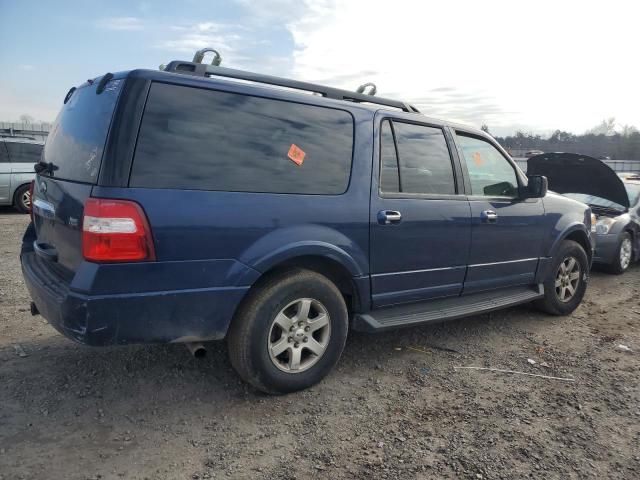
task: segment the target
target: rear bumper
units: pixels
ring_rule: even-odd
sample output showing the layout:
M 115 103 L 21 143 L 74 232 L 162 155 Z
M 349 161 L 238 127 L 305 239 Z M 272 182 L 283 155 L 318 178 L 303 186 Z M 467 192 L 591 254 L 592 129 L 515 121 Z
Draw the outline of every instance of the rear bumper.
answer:
M 69 338 L 87 345 L 105 345 L 139 343 L 159 343 L 216 340 L 224 337 L 236 308 L 249 287 L 223 287 L 160 291 L 126 294 L 89 295 L 74 291 L 69 282 L 54 272 L 45 261 L 32 252 L 22 250 L 21 262 L 24 279 L 32 299 L 39 311 L 51 324 L 58 331 Z

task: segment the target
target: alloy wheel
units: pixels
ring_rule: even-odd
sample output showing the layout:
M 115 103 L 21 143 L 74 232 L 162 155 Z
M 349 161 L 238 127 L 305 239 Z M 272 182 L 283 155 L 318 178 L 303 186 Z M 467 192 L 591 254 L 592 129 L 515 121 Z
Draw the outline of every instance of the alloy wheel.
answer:
M 621 244 L 620 251 L 620 266 L 622 270 L 626 270 L 629 266 L 631 262 L 632 252 L 632 244 L 630 238 L 624 238 Z
M 570 256 L 564 259 L 560 264 L 556 273 L 555 284 L 555 288 L 556 294 L 559 300 L 566 303 L 572 300 L 578 290 L 581 274 L 581 270 L 579 262 L 574 257 Z
M 271 325 L 268 340 L 268 350 L 271 360 L 278 369 L 288 373 L 298 373 L 308 369 L 318 362 L 325 352 L 329 343 L 330 333 L 330 316 L 325 306 L 317 300 L 309 298 L 301 298 L 290 303 L 277 314 Z
M 25 210 L 29 210 L 31 205 L 31 195 L 29 191 L 27 189 L 21 196 L 20 201 Z

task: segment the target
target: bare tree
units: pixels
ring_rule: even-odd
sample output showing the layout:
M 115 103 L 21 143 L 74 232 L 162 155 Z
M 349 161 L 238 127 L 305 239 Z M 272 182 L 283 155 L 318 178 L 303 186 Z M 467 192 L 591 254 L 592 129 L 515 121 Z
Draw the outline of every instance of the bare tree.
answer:
M 21 123 L 30 124 L 34 123 L 34 117 L 30 116 L 32 115 L 25 114 L 21 114 L 23 115 L 20 115 L 19 119 Z
M 603 135 L 607 136 L 615 134 L 615 128 L 616 126 L 615 117 L 611 117 L 604 120 L 599 124 L 586 132 L 588 134 L 599 135 Z

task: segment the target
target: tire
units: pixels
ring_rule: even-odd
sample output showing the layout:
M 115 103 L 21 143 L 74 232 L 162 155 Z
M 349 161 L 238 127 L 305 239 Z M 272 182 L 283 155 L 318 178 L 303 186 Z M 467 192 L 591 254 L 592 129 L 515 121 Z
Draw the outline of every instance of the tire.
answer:
M 613 262 L 607 266 L 607 270 L 611 273 L 616 274 L 623 274 L 629 267 L 633 258 L 633 244 L 631 235 L 627 232 L 622 232 L 619 237 L 618 245 L 616 249 L 616 253 Z
M 582 246 L 574 241 L 564 239 L 553 259 L 547 278 L 543 281 L 545 297 L 535 302 L 536 307 L 545 312 L 554 315 L 567 315 L 573 312 L 582 301 L 587 287 L 589 271 L 589 263 L 587 255 Z
M 31 200 L 30 195 L 30 184 L 26 184 L 19 187 L 15 190 L 13 201 L 14 208 L 21 213 L 29 213 Z
M 321 381 L 332 369 L 339 360 L 344 347 L 348 331 L 348 314 L 344 299 L 335 285 L 325 277 L 315 272 L 299 269 L 291 269 L 266 279 L 254 288 L 240 306 L 234 317 L 227 336 L 229 354 L 232 365 L 242 379 L 260 391 L 271 394 L 282 394 L 305 389 Z M 320 352 L 317 356 L 313 351 Z

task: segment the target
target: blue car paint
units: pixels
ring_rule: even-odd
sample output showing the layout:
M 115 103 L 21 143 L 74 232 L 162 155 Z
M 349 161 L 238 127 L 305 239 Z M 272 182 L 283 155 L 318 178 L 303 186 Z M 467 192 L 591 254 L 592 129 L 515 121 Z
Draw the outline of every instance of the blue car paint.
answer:
M 556 247 L 566 235 L 578 234 L 589 253 L 588 207 L 551 193 L 546 198 L 504 202 L 466 196 L 469 187 L 454 144 L 453 126 L 412 114 L 381 111 L 376 107 L 345 102 L 238 83 L 157 72 L 137 70 L 114 77 L 127 79 L 113 118 L 97 186 L 38 177 L 33 198 L 56 204 L 54 220 L 35 213 L 36 230 L 28 228 L 23 242 L 22 265 L 27 287 L 38 309 L 62 333 L 80 342 L 95 345 L 143 342 L 163 342 L 223 339 L 239 304 L 263 273 L 300 257 L 326 259 L 340 265 L 350 275 L 360 310 L 458 295 L 520 283 L 540 283 Z M 301 195 L 128 188 L 128 177 L 146 93 L 152 81 L 211 88 L 338 108 L 351 112 L 355 127 L 352 169 L 348 191 L 341 195 Z M 457 194 L 444 198 L 416 194 L 415 198 L 383 198 L 377 188 L 379 175 L 377 135 L 381 119 L 388 117 L 438 125 L 446 131 L 457 178 Z M 151 226 L 157 258 L 153 263 L 95 264 L 83 260 L 80 245 L 83 204 L 88 196 L 132 200 L 142 205 Z M 60 268 L 52 273 L 32 251 L 37 229 L 38 241 L 52 240 L 58 248 Z M 399 225 L 381 225 L 378 221 L 379 210 L 401 210 L 404 218 Z M 488 208 L 498 210 L 498 224 L 482 225 L 479 213 Z M 51 220 L 64 227 L 55 230 L 56 239 L 47 239 L 42 223 Z M 521 183 L 527 183 L 523 173 L 517 169 Z

